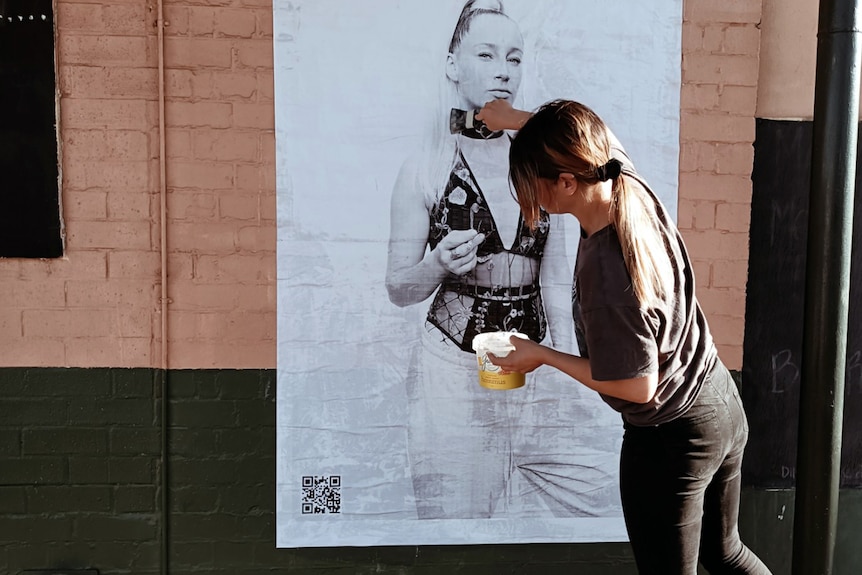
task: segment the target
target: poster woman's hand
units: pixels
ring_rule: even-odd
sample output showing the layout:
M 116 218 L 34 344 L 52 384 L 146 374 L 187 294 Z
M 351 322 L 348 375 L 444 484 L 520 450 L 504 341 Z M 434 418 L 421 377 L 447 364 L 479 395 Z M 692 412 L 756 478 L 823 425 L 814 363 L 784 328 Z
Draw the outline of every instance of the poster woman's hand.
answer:
M 546 354 L 550 349 L 536 342 L 512 336 L 509 341 L 516 349 L 511 351 L 504 357 L 498 357 L 491 353 L 487 354 L 492 363 L 500 368 L 506 373 L 514 372 L 521 373 L 528 373 L 538 368 L 546 363 Z
M 439 263 L 447 272 L 457 275 L 463 275 L 473 270 L 477 262 L 477 249 L 485 238 L 485 234 L 478 233 L 473 229 L 467 230 L 453 230 L 443 237 L 434 250 Z
M 491 131 L 510 130 L 519 130 L 527 120 L 531 117 L 532 113 L 513 108 L 509 101 L 501 99 L 496 99 L 486 103 L 475 117 L 482 121 Z

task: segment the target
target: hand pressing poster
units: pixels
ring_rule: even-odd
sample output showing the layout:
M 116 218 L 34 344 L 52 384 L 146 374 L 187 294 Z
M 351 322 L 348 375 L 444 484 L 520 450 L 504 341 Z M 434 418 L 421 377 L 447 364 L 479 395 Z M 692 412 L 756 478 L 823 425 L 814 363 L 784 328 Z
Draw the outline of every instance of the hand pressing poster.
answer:
M 586 387 L 545 366 L 527 375 L 525 386 L 505 391 L 480 387 L 473 338 L 487 331 L 517 331 L 562 351 L 578 353 L 571 312 L 572 277 L 579 229 L 553 215 L 532 228 L 524 224 L 508 181 L 508 151 L 513 132 L 490 133 L 470 121 L 471 112 L 494 98 L 528 111 L 556 97 L 579 100 L 601 114 L 672 214 L 676 211 L 682 0 L 646 5 L 635 0 L 601 3 L 555 0 L 453 1 L 385 0 L 278 0 L 274 2 L 278 233 L 277 545 L 296 547 L 615 541 L 626 539 L 618 492 L 618 461 L 622 432 L 621 418 Z

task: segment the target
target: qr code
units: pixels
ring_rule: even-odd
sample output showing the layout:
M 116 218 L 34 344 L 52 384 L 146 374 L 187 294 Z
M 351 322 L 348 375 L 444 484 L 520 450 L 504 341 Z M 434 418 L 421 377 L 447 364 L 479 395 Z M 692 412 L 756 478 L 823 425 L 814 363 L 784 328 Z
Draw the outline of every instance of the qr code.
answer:
M 341 477 L 336 475 L 328 476 L 302 476 L 302 514 L 338 514 L 341 510 Z

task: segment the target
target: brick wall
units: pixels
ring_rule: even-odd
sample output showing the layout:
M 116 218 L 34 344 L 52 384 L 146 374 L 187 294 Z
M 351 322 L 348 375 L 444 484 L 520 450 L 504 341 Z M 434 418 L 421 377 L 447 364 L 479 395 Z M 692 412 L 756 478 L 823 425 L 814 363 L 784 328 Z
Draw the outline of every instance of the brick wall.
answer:
M 58 1 L 56 13 L 59 82 L 63 215 L 66 227 L 66 257 L 56 260 L 0 260 L 0 293 L 4 294 L 0 323 L 0 366 L 157 366 L 161 364 L 158 49 L 155 5 L 130 0 Z M 165 13 L 167 210 L 169 359 L 172 367 L 274 367 L 275 361 L 275 194 L 272 36 L 272 6 L 268 0 L 230 0 L 215 2 L 167 2 Z
M 731 369 L 741 369 L 748 256 L 748 236 L 751 196 L 751 179 L 758 76 L 761 0 L 733 0 L 717 3 L 707 0 L 685 0 L 684 5 L 680 150 L 679 225 L 691 253 L 698 283 L 698 295 L 709 320 L 720 355 Z
M 67 233 L 64 260 L 0 260 L 0 291 L 5 294 L 0 319 L 0 366 L 93 366 L 152 367 L 161 365 L 159 146 L 156 5 L 127 0 L 58 0 L 57 11 L 63 210 Z M 165 8 L 167 225 L 169 366 L 176 368 L 254 368 L 275 366 L 275 182 L 271 0 L 168 1 Z M 694 258 L 701 296 L 723 358 L 732 369 L 741 367 L 754 113 L 758 68 L 760 0 L 733 0 L 719 5 L 707 0 L 687 0 L 684 4 L 679 221 Z
M 0 562 L 0 573 L 15 575 L 21 570 L 54 567 L 99 567 L 103 573 L 159 574 L 160 544 L 158 534 L 160 521 L 157 477 L 159 461 L 158 403 L 154 398 L 154 382 L 152 370 L 18 369 L 0 369 Z
M 128 0 L 57 0 L 58 55 L 67 257 L 57 260 L 0 260 L 0 366 L 19 366 L 0 370 L 0 572 L 14 574 L 25 568 L 96 567 L 104 574 L 158 574 L 163 549 L 172 573 L 488 573 L 513 572 L 570 573 L 575 565 L 598 575 L 633 573 L 630 552 L 625 544 L 282 550 L 274 549 L 274 371 L 275 361 L 275 191 L 271 0 L 194 0 L 166 3 L 166 141 L 170 367 L 190 369 L 169 372 L 168 510 L 160 508 L 161 421 L 156 369 L 160 362 L 160 227 L 157 44 L 154 4 Z M 731 368 L 740 368 L 758 57 L 760 0 L 684 0 L 679 221 L 697 268 L 700 294 L 723 357 Z M 788 540 L 764 539 L 768 559 L 788 558 Z M 762 508 L 749 506 L 748 518 L 777 513 L 772 501 Z M 166 527 L 170 542 L 164 550 L 158 535 Z M 56 366 L 101 367 L 109 369 L 60 369 Z

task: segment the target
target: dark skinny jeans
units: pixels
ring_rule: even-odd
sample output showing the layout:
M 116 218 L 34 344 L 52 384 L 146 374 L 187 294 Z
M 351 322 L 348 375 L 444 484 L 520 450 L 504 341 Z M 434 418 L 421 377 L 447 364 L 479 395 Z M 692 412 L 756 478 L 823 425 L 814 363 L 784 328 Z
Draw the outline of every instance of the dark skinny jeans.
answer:
M 659 426 L 641 427 L 626 425 L 621 454 L 621 493 L 625 521 L 640 575 L 696 575 L 698 560 L 713 575 L 737 574 L 770 575 L 770 570 L 741 542 L 737 528 L 741 482 L 741 467 L 744 447 L 748 437 L 748 423 L 733 379 L 724 365 L 718 360 L 716 366 L 710 371 L 694 404 L 679 418 Z

